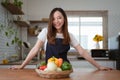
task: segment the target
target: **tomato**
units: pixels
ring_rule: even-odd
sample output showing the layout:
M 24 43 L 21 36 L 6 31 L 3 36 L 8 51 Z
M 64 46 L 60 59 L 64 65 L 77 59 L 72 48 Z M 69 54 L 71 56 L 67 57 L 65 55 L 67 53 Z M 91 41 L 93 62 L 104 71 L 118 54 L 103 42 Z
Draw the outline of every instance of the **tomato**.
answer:
M 43 70 L 48 67 L 45 65 L 39 67 L 40 70 Z

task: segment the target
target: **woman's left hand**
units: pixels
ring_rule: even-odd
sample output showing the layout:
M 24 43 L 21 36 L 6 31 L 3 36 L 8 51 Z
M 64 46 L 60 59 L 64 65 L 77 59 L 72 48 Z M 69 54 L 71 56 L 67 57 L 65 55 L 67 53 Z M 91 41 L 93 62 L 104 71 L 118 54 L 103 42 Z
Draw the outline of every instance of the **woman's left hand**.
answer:
M 100 70 L 108 71 L 109 70 L 114 70 L 112 68 L 100 66 L 99 69 Z

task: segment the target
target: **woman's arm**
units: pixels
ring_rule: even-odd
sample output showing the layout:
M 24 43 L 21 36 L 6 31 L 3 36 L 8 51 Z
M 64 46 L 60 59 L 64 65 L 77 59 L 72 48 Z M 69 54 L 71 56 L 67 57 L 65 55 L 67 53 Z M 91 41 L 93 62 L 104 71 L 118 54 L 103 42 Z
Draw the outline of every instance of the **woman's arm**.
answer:
M 79 52 L 79 54 L 83 57 L 89 62 L 97 68 L 97 69 L 102 70 L 111 70 L 113 68 L 104 67 L 98 64 L 88 53 L 88 52 L 83 49 L 80 45 L 78 45 L 74 48 Z
M 38 52 L 41 47 L 43 46 L 44 42 L 42 42 L 42 41 L 38 39 L 36 43 L 27 56 L 24 62 L 19 66 L 12 66 L 11 69 L 23 69 L 29 62 Z

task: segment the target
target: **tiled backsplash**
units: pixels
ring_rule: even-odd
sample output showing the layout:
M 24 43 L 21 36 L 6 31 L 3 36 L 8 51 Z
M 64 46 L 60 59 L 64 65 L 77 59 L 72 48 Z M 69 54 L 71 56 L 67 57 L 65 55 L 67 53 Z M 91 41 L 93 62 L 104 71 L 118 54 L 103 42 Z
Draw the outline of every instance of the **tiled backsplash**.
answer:
M 2 0 L 0 0 L 0 25 L 4 25 L 4 29 L 2 29 L 2 31 L 0 33 L 0 64 L 5 57 L 9 59 L 11 59 L 11 57 L 9 56 L 16 54 L 17 52 L 17 48 L 16 50 L 15 45 L 12 45 L 10 44 L 9 48 L 8 46 L 6 46 L 7 41 L 8 42 L 11 43 L 12 38 L 12 36 L 9 38 L 5 36 L 5 32 L 6 28 L 11 26 L 17 30 L 19 34 L 19 28 L 17 27 L 16 26 L 13 22 L 13 15 L 8 11 L 1 5 Z

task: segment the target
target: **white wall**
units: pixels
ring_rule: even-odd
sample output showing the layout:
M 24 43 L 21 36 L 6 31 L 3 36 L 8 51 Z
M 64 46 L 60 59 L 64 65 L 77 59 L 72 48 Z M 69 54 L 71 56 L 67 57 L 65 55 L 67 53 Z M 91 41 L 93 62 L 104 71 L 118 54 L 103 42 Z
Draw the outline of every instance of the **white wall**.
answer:
M 49 16 L 50 11 L 55 7 L 61 7 L 65 10 L 108 10 L 108 30 L 109 44 L 108 42 L 109 49 L 114 49 L 118 48 L 118 47 L 117 43 L 118 44 L 116 40 L 116 36 L 117 38 L 119 31 L 120 33 L 120 10 L 119 6 L 120 0 L 24 0 L 25 2 L 24 6 L 25 5 L 26 5 L 25 9 L 24 9 L 26 13 L 28 21 L 29 20 L 40 20 L 41 18 L 45 18 Z

